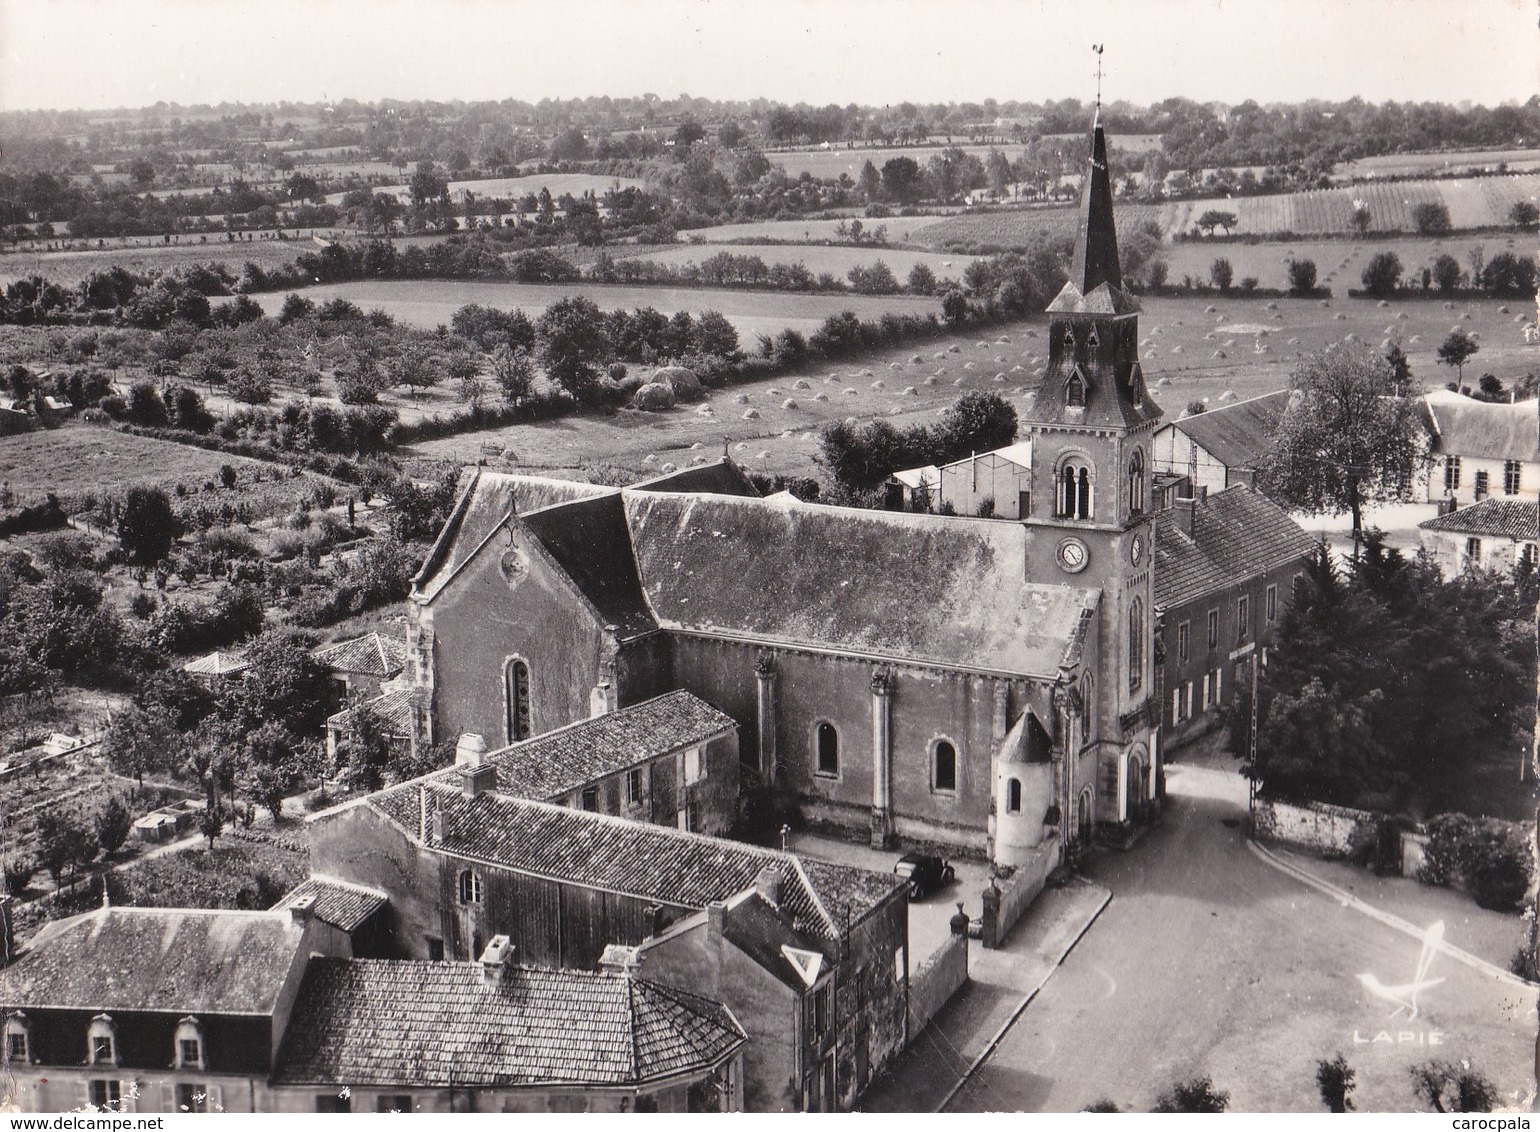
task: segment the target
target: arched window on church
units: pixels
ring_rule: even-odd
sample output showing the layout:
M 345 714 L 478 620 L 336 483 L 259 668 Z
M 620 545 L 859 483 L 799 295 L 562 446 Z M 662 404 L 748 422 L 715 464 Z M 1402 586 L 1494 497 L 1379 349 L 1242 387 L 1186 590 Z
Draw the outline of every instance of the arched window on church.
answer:
M 1089 465 L 1072 460 L 1063 464 L 1057 478 L 1057 502 L 1056 515 L 1060 518 L 1091 519 L 1094 515 L 1092 479 Z
M 1066 406 L 1072 408 L 1083 408 L 1085 404 L 1085 383 L 1078 373 L 1071 375 L 1066 384 L 1065 395 Z
M 943 739 L 937 741 L 933 747 L 933 790 L 940 792 L 955 792 L 957 788 L 957 752 L 955 746 L 950 741 Z
M 1145 633 L 1143 599 L 1137 596 L 1132 599 L 1129 608 L 1128 649 L 1129 667 L 1129 690 L 1136 693 L 1142 686 L 1144 663 Z
M 838 777 L 840 769 L 839 762 L 839 736 L 837 730 L 832 723 L 824 721 L 818 723 L 815 728 L 816 756 L 816 773 L 822 776 Z
M 1080 688 L 1082 705 L 1083 731 L 1085 744 L 1094 743 L 1096 739 L 1097 723 L 1097 715 L 1095 699 L 1094 679 L 1090 671 L 1083 674 Z
M 1145 510 L 1146 489 L 1146 471 L 1143 450 L 1136 448 L 1130 460 L 1128 470 L 1128 483 L 1129 511 L 1133 514 L 1139 514 Z
M 529 667 L 522 659 L 513 659 L 507 663 L 505 675 L 505 704 L 506 710 L 505 729 L 507 742 L 517 742 L 531 736 L 530 689 Z

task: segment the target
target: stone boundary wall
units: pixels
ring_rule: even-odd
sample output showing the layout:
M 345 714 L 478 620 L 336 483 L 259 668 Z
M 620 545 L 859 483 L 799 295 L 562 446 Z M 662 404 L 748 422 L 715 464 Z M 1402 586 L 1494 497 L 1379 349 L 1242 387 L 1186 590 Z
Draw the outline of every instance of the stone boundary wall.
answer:
M 1017 868 L 1011 877 L 1003 881 L 993 881 L 983 892 L 982 943 L 985 948 L 998 949 L 1013 927 L 1042 891 L 1047 878 L 1059 861 L 1059 847 L 1056 841 L 1048 841 L 1038 846 L 1026 862 Z
M 930 1021 L 968 980 L 968 940 L 965 935 L 951 934 L 941 948 L 935 952 L 910 976 L 908 999 L 908 1033 L 910 1042 L 914 1041 Z
M 1367 811 L 1321 803 L 1301 805 L 1258 799 L 1253 810 L 1253 833 L 1258 838 L 1302 847 L 1330 856 L 1346 856 L 1355 839 L 1377 837 L 1380 816 Z

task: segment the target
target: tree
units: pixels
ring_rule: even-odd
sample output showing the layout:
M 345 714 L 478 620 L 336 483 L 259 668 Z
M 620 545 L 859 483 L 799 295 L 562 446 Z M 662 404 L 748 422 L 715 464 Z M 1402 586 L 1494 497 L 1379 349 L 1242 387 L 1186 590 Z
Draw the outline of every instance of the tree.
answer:
M 272 383 L 266 373 L 260 370 L 242 366 L 227 381 L 226 390 L 233 399 L 251 405 L 266 404 L 271 401 L 273 390 Z
M 1212 236 L 1215 226 L 1225 228 L 1225 234 L 1229 235 L 1232 229 L 1238 225 L 1237 213 L 1213 209 L 1209 209 L 1200 215 L 1196 223 L 1207 235 Z
M 944 295 L 942 301 L 942 318 L 949 325 L 958 326 L 967 320 L 970 308 L 966 296 L 960 291 L 953 288 Z
M 882 188 L 885 196 L 901 204 L 912 203 L 918 194 L 922 183 L 920 167 L 913 159 L 906 156 L 898 156 L 888 160 L 882 168 L 881 175 Z
M 1228 291 L 1232 284 L 1234 275 L 1232 265 L 1228 259 L 1222 257 L 1214 260 L 1210 270 L 1210 281 L 1221 291 Z
M 702 311 L 695 323 L 695 343 L 700 353 L 712 356 L 731 358 L 737 355 L 739 347 L 739 337 L 736 329 L 726 317 L 717 311 Z
M 1193 1077 L 1178 1083 L 1161 1095 L 1153 1111 L 1159 1113 L 1222 1113 L 1228 1109 L 1229 1093 L 1215 1090 L 1209 1075 Z
M 419 389 L 429 388 L 438 385 L 443 375 L 437 358 L 422 344 L 413 342 L 404 346 L 390 368 L 392 384 L 408 386 L 410 397 L 415 400 Z
M 1409 1069 L 1413 1084 L 1414 1095 L 1423 1103 L 1440 1113 L 1490 1112 L 1499 1098 L 1495 1086 L 1486 1077 L 1475 1070 L 1469 1061 L 1462 1061 L 1458 1064 L 1440 1060 L 1431 1060 Z
M 1437 351 L 1437 359 L 1440 364 L 1457 368 L 1459 382 L 1463 385 L 1463 365 L 1480 350 L 1479 344 L 1462 329 L 1455 329 L 1445 339 Z
M 544 311 L 536 323 L 539 336 L 539 360 L 549 378 L 582 403 L 592 402 L 598 391 L 599 365 L 608 349 L 603 317 L 596 305 L 587 297 L 577 296 L 559 300 Z
M 248 666 L 239 682 L 226 688 L 219 712 L 237 736 L 258 732 L 268 721 L 281 721 L 292 737 L 320 734 L 332 709 L 332 686 L 329 672 L 310 655 L 310 639 L 291 629 L 268 629 L 246 647 Z
M 1291 260 L 1287 263 L 1290 293 L 1297 296 L 1309 295 L 1315 291 L 1317 284 L 1317 267 L 1313 260 L 1305 259 Z
M 1526 298 L 1534 294 L 1536 287 L 1536 270 L 1534 260 L 1527 256 L 1519 257 L 1507 251 L 1493 256 L 1480 273 L 1480 283 L 1483 289 L 1494 295 L 1508 295 Z
M 916 262 L 909 272 L 907 279 L 907 289 L 911 294 L 920 295 L 934 295 L 937 283 L 933 270 L 923 262 Z
M 339 746 L 339 760 L 359 788 L 371 792 L 381 789 L 385 781 L 385 773 L 392 761 L 393 741 L 382 721 L 367 704 L 350 713 L 343 741 Z
M 522 346 L 514 347 L 505 344 L 498 347 L 491 357 L 492 372 L 504 399 L 510 405 L 515 405 L 529 397 L 532 391 L 535 375 L 534 363 L 528 349 Z
M 1525 231 L 1533 230 L 1540 226 L 1540 207 L 1532 201 L 1519 201 L 1514 204 L 1509 213 L 1509 219 L 1516 226 Z
M 200 814 L 198 821 L 199 832 L 207 839 L 207 849 L 212 853 L 217 837 L 221 835 L 226 826 L 226 815 L 223 807 L 213 797 Z
M 1385 348 L 1384 357 L 1392 372 L 1392 380 L 1397 389 L 1407 387 L 1413 378 L 1409 360 L 1403 348 L 1398 340 L 1392 340 L 1389 346 Z
M 1412 215 L 1418 234 L 1439 236 L 1448 234 L 1452 229 L 1450 214 L 1447 205 L 1441 202 L 1425 202 L 1414 206 Z
M 1287 409 L 1259 475 L 1259 485 L 1266 494 L 1286 506 L 1316 514 L 1352 513 L 1355 551 L 1362 536 L 1362 512 L 1367 502 L 1408 499 L 1416 471 L 1425 463 L 1427 446 L 1413 388 L 1397 388 L 1391 366 L 1361 343 L 1342 342 L 1304 359 L 1292 377 L 1298 394 Z
M 142 789 L 146 772 L 165 768 L 171 760 L 170 755 L 178 745 L 179 737 L 173 721 L 159 706 L 130 703 L 112 716 L 103 742 L 104 752 L 110 765 L 118 773 L 135 779 Z
M 1365 238 L 1370 230 L 1372 221 L 1370 209 L 1365 201 L 1356 198 L 1352 203 L 1351 223 L 1360 239 Z
M 864 199 L 869 203 L 875 203 L 880 199 L 882 183 L 881 176 L 871 160 L 867 160 L 863 165 L 858 178 L 858 185 Z
M 128 489 L 119 514 L 117 533 L 119 541 L 132 564 L 143 566 L 153 566 L 162 560 L 182 531 L 182 523 L 173 510 L 167 493 L 159 488 L 136 486 Z
M 93 834 L 71 816 L 50 809 L 43 812 L 38 818 L 36 829 L 39 846 L 39 859 L 43 866 L 53 877 L 56 887 L 61 886 L 66 878 L 72 878 L 78 868 L 87 865 L 95 858 L 98 848 Z
M 118 850 L 126 841 L 132 829 L 133 815 L 118 797 L 115 795 L 110 797 L 105 805 L 95 816 L 94 823 L 96 838 L 105 856 L 109 856 Z
M 1430 278 L 1440 291 L 1449 292 L 1458 288 L 1463 273 L 1459 262 L 1454 256 L 1447 253 L 1442 253 L 1435 258 L 1430 268 Z
M 1372 257 L 1361 275 L 1361 280 L 1366 291 L 1372 295 L 1380 295 L 1392 293 L 1399 284 L 1403 268 L 1398 256 L 1392 252 L 1381 252 Z
M 946 463 L 974 452 L 992 451 L 1010 444 L 1015 440 L 1019 428 L 1016 409 L 997 394 L 981 391 L 971 391 L 959 397 L 944 413 L 937 432 L 933 463 Z
M 272 815 L 275 823 L 282 822 L 284 799 L 297 788 L 300 780 L 298 755 L 277 763 L 260 763 L 252 767 L 246 791 L 255 801 Z
M 1354 1108 L 1350 1096 L 1355 1087 L 1356 1072 L 1350 1067 L 1342 1054 L 1338 1053 L 1333 1059 L 1317 1061 L 1316 1080 L 1322 1101 L 1332 1113 L 1345 1113 Z

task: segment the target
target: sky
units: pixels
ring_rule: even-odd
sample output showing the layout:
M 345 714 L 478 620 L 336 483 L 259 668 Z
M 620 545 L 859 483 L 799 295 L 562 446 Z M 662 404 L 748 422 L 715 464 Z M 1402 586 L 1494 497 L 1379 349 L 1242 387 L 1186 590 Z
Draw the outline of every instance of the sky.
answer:
M 0 0 L 0 109 L 93 109 L 183 103 L 404 99 L 481 100 L 657 95 L 866 105 L 1019 99 L 1095 98 L 1095 44 L 1104 44 L 1105 98 L 1147 103 L 1174 96 L 1222 102 L 1361 98 L 1488 104 L 1523 100 L 1540 91 L 1540 0 L 558 0 Z

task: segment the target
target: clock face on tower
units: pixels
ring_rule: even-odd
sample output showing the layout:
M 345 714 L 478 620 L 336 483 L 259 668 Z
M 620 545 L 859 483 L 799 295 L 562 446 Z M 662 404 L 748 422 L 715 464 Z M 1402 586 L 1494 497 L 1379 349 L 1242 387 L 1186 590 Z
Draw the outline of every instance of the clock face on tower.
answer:
M 1067 538 L 1059 543 L 1056 553 L 1057 562 L 1062 569 L 1070 573 L 1078 573 L 1088 565 L 1089 551 L 1085 543 L 1077 538 Z
M 1130 545 L 1130 556 L 1132 565 L 1136 566 L 1140 565 L 1143 559 L 1145 551 L 1145 546 L 1142 534 L 1135 534 Z

